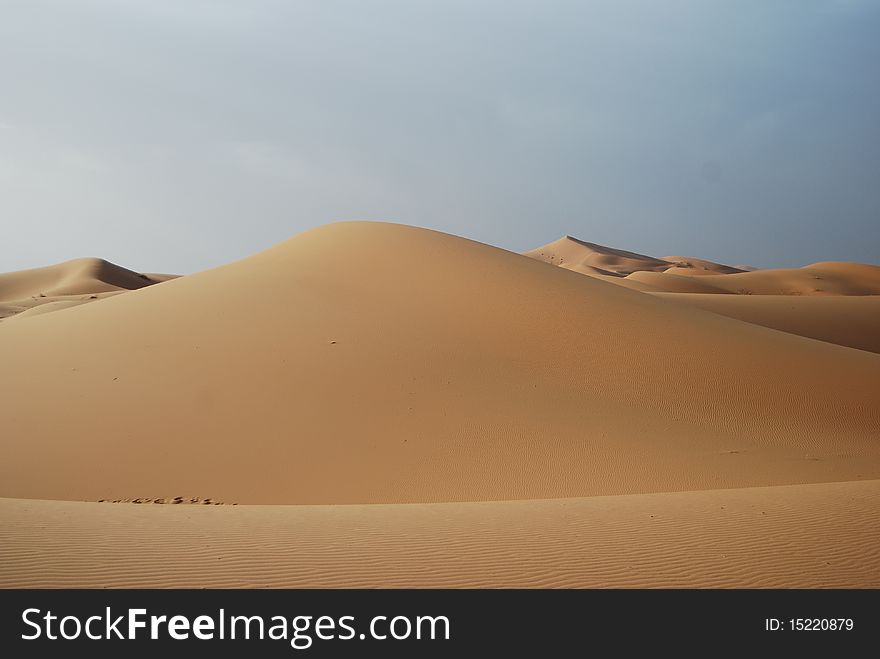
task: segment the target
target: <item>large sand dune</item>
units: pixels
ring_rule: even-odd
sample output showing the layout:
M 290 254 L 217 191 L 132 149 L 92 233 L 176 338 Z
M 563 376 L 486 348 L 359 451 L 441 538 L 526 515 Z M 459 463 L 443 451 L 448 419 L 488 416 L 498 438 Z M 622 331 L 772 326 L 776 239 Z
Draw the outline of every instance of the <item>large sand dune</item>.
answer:
M 643 292 L 698 293 L 726 293 L 751 295 L 846 296 L 880 295 L 880 266 L 853 263 L 823 262 L 797 268 L 759 270 L 748 266 L 729 266 L 700 258 L 677 256 L 657 258 L 600 245 L 567 236 L 523 254 L 531 258 Z
M 86 500 L 194 495 L 237 503 L 344 503 L 454 501 L 578 496 L 826 481 L 880 477 L 880 355 L 812 341 L 676 305 L 481 244 L 431 231 L 377 223 L 343 223 L 314 230 L 239 263 L 110 298 L 96 304 L 0 325 L 0 360 L 15 377 L 2 380 L 0 395 L 6 404 L 0 492 L 3 496 Z
M 0 585 L 260 585 L 877 586 L 876 500 L 880 466 L 880 357 L 877 353 L 877 297 L 790 297 L 791 291 L 818 281 L 836 295 L 863 296 L 880 289 L 879 267 L 823 263 L 789 271 L 734 272 L 710 261 L 672 257 L 668 261 L 565 238 L 529 258 L 454 236 L 400 225 L 362 222 L 323 226 L 228 266 L 180 278 L 138 274 L 95 259 L 0 276 L 0 301 L 43 300 L 0 322 L 0 423 L 0 496 L 14 498 L 0 502 Z M 321 504 L 306 506 L 168 506 L 84 502 L 177 497 L 243 504 Z M 146 544 L 162 555 L 191 556 L 169 572 L 161 560 L 126 558 Z M 734 295 L 743 280 L 775 297 Z M 205 549 L 205 533 L 217 540 Z

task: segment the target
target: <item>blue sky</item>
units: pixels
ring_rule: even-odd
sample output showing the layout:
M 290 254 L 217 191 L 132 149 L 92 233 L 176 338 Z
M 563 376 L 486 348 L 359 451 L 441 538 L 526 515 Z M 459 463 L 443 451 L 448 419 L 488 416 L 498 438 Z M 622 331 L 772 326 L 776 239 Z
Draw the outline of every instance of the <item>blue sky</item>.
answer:
M 316 225 L 343 219 L 378 219 L 435 228 L 521 252 L 564 235 L 657 255 L 681 254 L 761 266 L 794 266 L 822 260 L 880 261 L 880 2 L 852 0 L 489 1 L 351 0 L 4 0 L 0 34 L 0 215 L 6 242 L 0 272 L 83 256 L 100 256 L 137 270 L 191 272 L 241 258 Z

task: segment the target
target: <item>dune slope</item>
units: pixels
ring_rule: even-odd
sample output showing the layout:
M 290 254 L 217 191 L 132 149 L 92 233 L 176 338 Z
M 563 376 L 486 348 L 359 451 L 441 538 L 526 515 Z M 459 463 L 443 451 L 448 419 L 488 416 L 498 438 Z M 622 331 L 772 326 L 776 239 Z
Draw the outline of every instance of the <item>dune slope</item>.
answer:
M 217 269 L 119 295 L 94 304 L 0 325 L 0 362 L 8 375 L 0 380 L 4 432 L 0 444 L 0 496 L 69 499 L 197 496 L 238 503 L 362 503 L 546 498 L 880 478 L 880 356 L 786 334 L 662 300 L 485 245 L 432 231 L 377 223 L 343 223 L 312 230 L 253 257 Z
M 731 292 L 709 282 L 714 282 L 714 278 L 709 275 L 697 276 L 687 276 L 668 271 L 660 272 L 637 271 L 625 277 L 626 281 L 648 286 L 655 292 L 687 293 L 726 294 Z M 675 267 L 669 270 L 680 270 Z
M 880 353 L 880 296 L 830 296 L 824 297 L 756 295 L 733 295 L 657 293 L 657 297 L 670 301 L 691 305 L 729 317 L 794 334 L 849 347 Z

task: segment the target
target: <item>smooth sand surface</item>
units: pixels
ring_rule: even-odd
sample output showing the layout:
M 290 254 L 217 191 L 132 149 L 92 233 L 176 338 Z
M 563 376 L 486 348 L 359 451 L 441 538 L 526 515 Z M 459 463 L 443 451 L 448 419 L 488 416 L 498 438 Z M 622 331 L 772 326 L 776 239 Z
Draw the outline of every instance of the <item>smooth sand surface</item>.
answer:
M 672 271 L 681 273 L 683 269 L 671 268 L 666 272 L 637 271 L 627 276 L 624 281 L 633 282 L 650 287 L 651 292 L 692 293 L 727 294 L 732 292 L 713 284 L 714 278 L 708 275 L 695 276 L 676 274 Z
M 588 266 L 575 266 L 567 269 L 587 275 L 606 282 L 626 288 L 643 292 L 666 292 L 666 288 L 661 288 L 629 277 L 625 277 L 618 275 L 607 275 L 590 271 Z
M 0 336 L 0 535 L 0 586 L 293 585 L 516 586 L 878 586 L 878 491 L 880 480 L 880 354 L 876 354 L 880 267 L 826 262 L 799 269 L 731 273 L 712 261 L 674 257 L 669 261 L 565 238 L 527 257 L 450 235 L 399 225 L 355 221 L 319 227 L 242 261 L 186 277 L 144 275 L 92 258 L 0 277 Z M 254 505 L 167 505 L 93 502 L 177 499 Z
M 0 586 L 7 587 L 619 587 L 880 587 L 880 516 L 876 515 L 880 481 L 566 499 L 478 503 L 340 506 L 184 506 L 0 500 Z
M 688 304 L 729 317 L 794 334 L 880 354 L 880 296 L 841 296 L 813 297 L 758 295 L 716 295 L 665 293 L 656 293 L 658 297 L 670 301 Z

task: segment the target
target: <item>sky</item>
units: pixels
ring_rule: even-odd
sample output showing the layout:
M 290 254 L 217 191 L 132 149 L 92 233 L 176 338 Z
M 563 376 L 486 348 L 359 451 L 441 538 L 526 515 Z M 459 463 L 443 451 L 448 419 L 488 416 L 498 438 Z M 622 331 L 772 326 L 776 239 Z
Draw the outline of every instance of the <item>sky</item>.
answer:
M 39 266 L 83 256 L 98 256 L 139 271 L 189 273 L 243 258 L 315 226 L 339 220 L 365 219 L 391 221 L 442 230 L 516 251 L 527 250 L 565 235 L 656 256 L 683 255 L 762 267 L 798 266 L 826 259 L 880 263 L 880 1 L 862 0 L 312 0 L 0 0 L 0 225 L 3 239 L 0 272 Z

